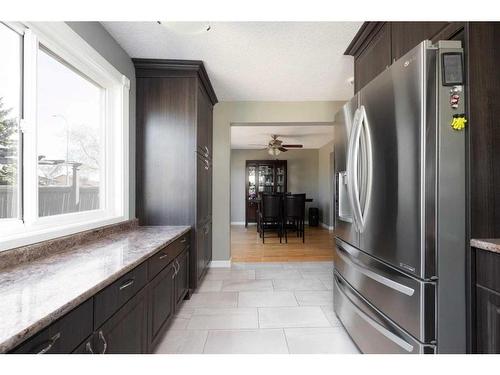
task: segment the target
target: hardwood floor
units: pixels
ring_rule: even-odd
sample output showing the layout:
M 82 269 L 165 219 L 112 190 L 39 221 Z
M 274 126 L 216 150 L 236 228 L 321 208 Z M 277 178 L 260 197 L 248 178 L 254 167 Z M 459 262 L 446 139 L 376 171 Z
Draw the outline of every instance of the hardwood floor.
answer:
M 262 240 L 256 231 L 256 226 L 249 226 L 247 227 L 236 225 L 231 227 L 231 258 L 232 262 L 283 262 L 306 261 L 322 261 L 333 260 L 334 252 L 334 232 L 329 231 L 321 227 L 305 227 L 305 243 L 303 243 L 301 238 L 297 238 L 294 233 L 290 233 L 287 244 L 279 242 L 279 238 L 275 237 L 266 237 L 265 244 L 262 244 Z M 276 236 L 273 232 L 271 235 Z

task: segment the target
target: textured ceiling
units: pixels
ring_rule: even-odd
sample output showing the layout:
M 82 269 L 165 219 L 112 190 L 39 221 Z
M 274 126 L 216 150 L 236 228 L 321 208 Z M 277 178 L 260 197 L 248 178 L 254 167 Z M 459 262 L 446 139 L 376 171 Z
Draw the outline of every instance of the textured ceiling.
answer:
M 321 147 L 333 140 L 333 125 L 307 125 L 303 126 L 271 125 L 261 125 L 257 126 L 231 126 L 231 148 L 236 149 L 263 149 L 269 142 L 273 134 L 278 135 L 278 139 L 282 140 L 284 144 L 302 144 L 307 149 L 316 149 Z
M 353 86 L 346 81 L 353 76 L 353 58 L 342 54 L 361 25 L 361 22 L 212 22 L 210 31 L 196 35 L 179 33 L 154 22 L 103 22 L 104 26 L 131 57 L 203 60 L 219 100 L 224 101 L 281 101 L 348 100 L 353 94 Z

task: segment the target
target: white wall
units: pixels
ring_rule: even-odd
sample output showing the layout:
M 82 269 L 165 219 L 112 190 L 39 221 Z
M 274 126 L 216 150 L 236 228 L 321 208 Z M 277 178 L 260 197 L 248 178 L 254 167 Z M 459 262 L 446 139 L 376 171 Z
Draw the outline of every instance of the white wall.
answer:
M 318 158 L 319 154 L 318 149 L 303 149 L 301 150 L 290 150 L 285 153 L 281 153 L 276 159 L 287 160 L 287 191 L 294 193 L 306 193 L 307 198 L 312 198 L 313 202 L 306 204 L 306 214 L 309 206 L 318 207 Z M 272 159 L 266 150 L 253 150 L 231 149 L 231 222 L 245 222 L 245 201 L 246 187 L 245 164 L 246 160 L 267 160 Z
M 342 101 L 325 101 L 321 102 L 219 102 L 214 109 L 214 118 L 213 145 L 214 149 L 213 164 L 213 260 L 230 260 L 230 131 L 231 123 L 240 122 L 244 123 L 261 122 L 330 122 L 334 121 L 335 114 L 345 102 Z
M 334 176 L 332 158 L 334 143 L 333 141 L 321 147 L 318 151 L 318 206 L 320 210 L 320 221 L 329 227 L 333 226 L 333 178 Z

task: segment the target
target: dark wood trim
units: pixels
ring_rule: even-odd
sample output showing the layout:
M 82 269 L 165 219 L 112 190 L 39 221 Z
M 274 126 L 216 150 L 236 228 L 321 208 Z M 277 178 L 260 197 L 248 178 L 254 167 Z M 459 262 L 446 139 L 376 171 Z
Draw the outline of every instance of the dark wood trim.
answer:
M 379 22 L 367 21 L 369 22 L 364 22 L 345 51 L 344 55 L 358 56 L 362 51 L 370 42 L 373 37 L 383 26 L 386 22 Z
M 209 78 L 203 62 L 199 60 L 187 60 L 165 59 L 157 59 L 133 58 L 132 60 L 136 69 L 136 78 L 145 76 L 147 77 L 151 77 L 151 73 L 147 74 L 153 70 L 166 70 L 176 72 L 181 76 L 185 77 L 191 74 L 196 73 L 208 95 L 211 101 L 212 105 L 215 105 L 218 101 L 217 97 Z

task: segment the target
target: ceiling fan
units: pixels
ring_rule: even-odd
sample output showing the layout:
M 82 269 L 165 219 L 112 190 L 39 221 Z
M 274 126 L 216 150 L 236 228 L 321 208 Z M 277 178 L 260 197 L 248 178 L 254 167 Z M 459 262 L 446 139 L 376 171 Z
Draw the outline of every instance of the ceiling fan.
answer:
M 278 139 L 279 135 L 271 135 L 271 139 L 268 144 L 266 148 L 264 148 L 264 150 L 268 150 L 268 153 L 273 156 L 278 156 L 281 152 L 285 152 L 289 150 L 287 149 L 294 148 L 303 148 L 303 144 L 283 144 L 283 141 Z

